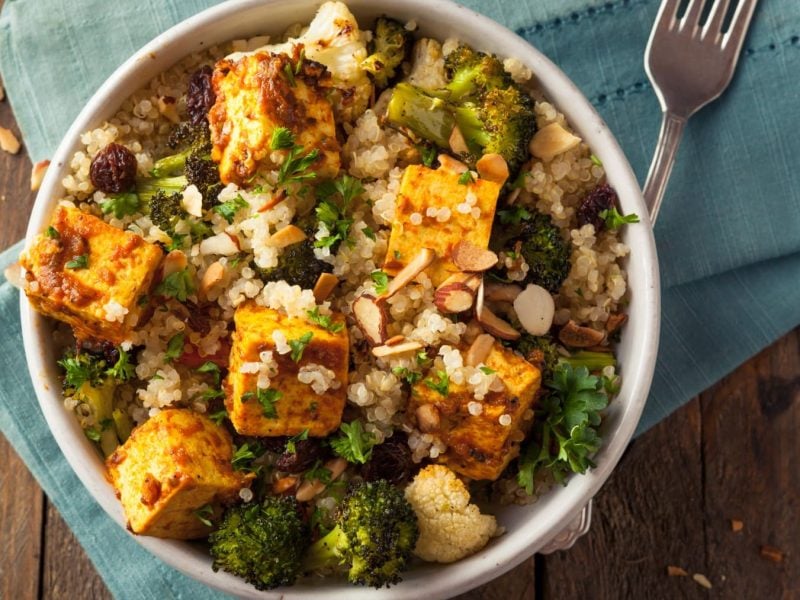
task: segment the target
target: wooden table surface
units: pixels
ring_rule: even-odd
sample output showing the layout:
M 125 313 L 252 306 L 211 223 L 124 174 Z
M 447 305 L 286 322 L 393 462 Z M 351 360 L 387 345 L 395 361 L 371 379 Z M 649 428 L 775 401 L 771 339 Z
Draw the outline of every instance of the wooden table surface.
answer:
M 720 598 L 753 599 L 800 598 L 800 429 L 800 331 L 798 327 L 631 444 L 615 473 L 596 497 L 592 529 L 570 551 L 531 558 L 501 578 L 461 597 L 469 600 L 665 598 Z M 5 439 L 0 438 L 0 600 L 110 598 L 110 594 L 74 537 Z M 29 187 L 30 162 L 24 150 L 14 157 L 0 151 L 0 250 L 22 237 L 33 200 Z M 18 133 L 7 101 L 0 103 L 0 124 Z M 689 575 L 668 575 L 668 567 L 679 567 Z M 706 578 L 710 590 L 695 580 Z M 732 521 L 741 523 L 741 530 L 735 532 Z

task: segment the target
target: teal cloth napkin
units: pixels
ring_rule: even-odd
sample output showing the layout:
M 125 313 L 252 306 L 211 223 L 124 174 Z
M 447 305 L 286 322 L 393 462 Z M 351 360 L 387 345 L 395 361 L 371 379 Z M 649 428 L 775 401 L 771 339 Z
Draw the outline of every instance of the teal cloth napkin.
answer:
M 800 149 L 800 6 L 796 0 L 761 0 L 734 81 L 724 96 L 692 119 L 685 136 L 656 231 L 663 286 L 662 338 L 654 384 L 638 431 L 642 432 L 800 322 L 800 171 L 796 170 Z M 34 161 L 49 157 L 81 106 L 113 69 L 154 35 L 215 2 L 211 0 L 6 0 L 0 20 L 0 69 L 27 147 Z M 642 67 L 643 52 L 659 0 L 522 0 L 518 2 L 468 0 L 462 2 L 517 31 L 561 66 L 599 110 L 619 140 L 640 179 L 644 179 L 658 131 L 660 110 Z M 161 564 L 107 518 L 70 470 L 48 430 L 34 397 L 22 358 L 16 292 L 0 279 L 0 426 L 76 534 L 114 595 L 123 599 L 214 598 L 221 596 Z M 0 265 L 16 258 L 19 245 L 0 256 Z

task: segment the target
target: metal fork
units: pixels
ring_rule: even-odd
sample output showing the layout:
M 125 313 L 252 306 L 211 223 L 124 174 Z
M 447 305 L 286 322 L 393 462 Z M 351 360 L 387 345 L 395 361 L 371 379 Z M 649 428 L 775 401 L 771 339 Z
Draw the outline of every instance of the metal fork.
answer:
M 720 96 L 731 81 L 752 16 L 758 0 L 739 0 L 728 25 L 730 0 L 689 0 L 682 17 L 678 17 L 681 0 L 663 0 L 645 51 L 645 69 L 662 107 L 663 119 L 658 141 L 643 192 L 652 224 L 656 220 L 686 122 L 695 112 Z M 701 18 L 707 3 L 711 5 L 705 20 L 701 25 Z

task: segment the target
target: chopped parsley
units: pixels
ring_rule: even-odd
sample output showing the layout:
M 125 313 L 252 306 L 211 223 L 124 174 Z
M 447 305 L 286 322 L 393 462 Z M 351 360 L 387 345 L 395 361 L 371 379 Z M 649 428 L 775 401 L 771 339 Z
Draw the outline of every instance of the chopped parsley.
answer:
M 52 239 L 57 239 L 61 238 L 59 233 L 53 226 L 49 226 L 46 231 L 47 238 L 48 237 Z
M 270 142 L 270 150 L 278 150 L 291 148 L 294 144 L 294 137 L 291 131 L 284 127 L 277 127 L 273 129 Z
M 294 134 L 286 128 L 280 127 L 273 131 L 270 146 L 272 150 L 284 149 L 289 150 L 279 168 L 277 181 L 278 185 L 300 182 L 316 178 L 317 173 L 309 170 L 310 166 L 320 157 L 319 150 L 315 148 L 303 155 L 304 148 L 296 144 Z
M 101 431 L 92 426 L 85 429 L 84 432 L 87 438 L 94 442 L 99 442 L 101 438 Z
M 487 375 L 495 374 L 496 372 L 495 370 L 489 367 L 485 366 L 481 366 L 480 368 L 481 372 L 482 372 Z
M 238 193 L 236 197 L 221 204 L 215 206 L 211 209 L 221 216 L 230 224 L 232 223 L 237 212 L 242 209 L 249 206 L 249 203 Z
M 221 374 L 220 367 L 215 363 L 211 361 L 207 361 L 202 365 L 195 370 L 199 373 L 208 374 L 212 374 L 215 384 L 215 385 L 219 385 L 221 380 Z
M 108 200 L 100 203 L 101 211 L 105 214 L 113 213 L 115 218 L 120 219 L 126 216 L 136 214 L 140 209 L 140 200 L 138 194 L 131 192 L 109 196 Z
M 430 389 L 437 392 L 444 397 L 448 396 L 449 392 L 449 377 L 444 370 L 436 370 L 436 379 L 429 377 L 422 382 Z
M 282 396 L 282 392 L 271 388 L 263 389 L 259 388 L 256 393 L 257 402 L 261 405 L 264 417 L 273 419 L 277 417 L 277 411 L 275 405 Z
M 373 229 L 368 226 L 366 226 L 362 228 L 362 230 L 363 234 L 367 237 L 373 241 L 377 240 L 376 239 L 376 235 Z
M 65 370 L 64 383 L 65 388 L 73 389 L 77 389 L 87 382 L 94 386 L 100 385 L 103 377 L 106 365 L 105 361 L 97 358 L 88 353 L 76 354 L 69 352 L 57 363 Z
M 340 242 L 349 241 L 348 237 L 353 220 L 349 215 L 351 203 L 365 191 L 359 179 L 346 174 L 334 181 L 321 183 L 317 189 L 318 201 L 315 211 L 318 219 L 328 231 L 328 235 L 314 242 L 316 247 L 328 247 L 334 249 Z M 334 200 L 338 196 L 340 201 Z
M 437 157 L 438 152 L 436 147 L 424 145 L 417 146 L 418 147 L 423 165 L 430 168 L 432 167 Z
M 312 310 L 308 310 L 307 314 L 310 322 L 323 328 L 332 333 L 338 333 L 344 328 L 344 324 L 335 322 L 331 316 L 332 315 L 326 315 L 320 314 L 318 305 Z
M 525 220 L 529 220 L 532 216 L 531 212 L 521 206 L 513 206 L 510 208 L 497 211 L 501 224 L 507 225 L 510 224 L 516 225 Z
M 285 74 L 289 84 L 292 87 L 296 87 L 295 73 L 294 72 L 291 63 L 287 62 L 283 68 L 284 74 Z
M 373 447 L 377 442 L 375 436 L 370 432 L 365 431 L 362 424 L 359 420 L 355 420 L 350 423 L 342 423 L 338 435 L 330 440 L 331 447 L 335 454 L 345 459 L 351 463 L 365 464 L 371 457 Z
M 393 254 L 395 259 L 399 260 L 402 256 L 402 254 L 400 251 L 396 250 L 395 250 Z
M 316 480 L 326 485 L 330 483 L 332 474 L 330 470 L 322 465 L 321 461 L 317 460 L 313 466 L 309 470 L 304 473 L 304 479 L 311 481 Z
M 375 291 L 379 294 L 382 294 L 387 291 L 389 281 L 388 274 L 381 270 L 376 270 L 378 271 L 374 271 L 370 274 L 375 287 Z
M 213 400 L 224 398 L 225 394 L 221 389 L 207 388 L 200 393 L 198 397 L 201 401 L 207 402 Z
M 419 381 L 422 377 L 422 374 L 411 370 L 405 367 L 399 367 L 399 366 L 392 369 L 393 374 L 399 378 L 405 380 L 409 385 L 413 385 Z
M 221 425 L 222 423 L 228 416 L 227 410 L 223 408 L 223 409 L 210 414 L 208 416 L 212 421 L 218 425 Z
M 89 258 L 88 254 L 85 254 L 74 257 L 71 261 L 66 262 L 65 267 L 69 269 L 76 270 L 84 269 L 88 267 L 89 263 Z
M 119 381 L 127 381 L 134 377 L 135 371 L 135 367 L 130 363 L 128 354 L 122 347 L 117 348 L 118 354 L 118 358 L 115 364 L 106 371 L 107 375 L 108 375 Z
M 468 185 L 474 183 L 475 179 L 471 171 L 467 170 L 460 175 L 458 179 L 458 183 L 462 185 Z
M 170 242 L 166 247 L 166 250 L 169 252 L 174 250 L 183 249 L 183 243 L 186 237 L 186 234 L 181 234 L 173 233 L 171 237 Z
M 156 292 L 164 297 L 173 298 L 181 302 L 185 302 L 189 295 L 193 294 L 195 290 L 192 277 L 187 268 L 168 275 L 156 288 Z
M 168 342 L 164 357 L 164 363 L 170 363 L 179 358 L 183 353 L 185 337 L 185 333 L 181 332 L 171 337 Z
M 589 156 L 592 163 L 598 166 L 603 166 L 603 164 L 601 160 L 595 155 L 593 154 Z
M 301 360 L 305 349 L 311 341 L 313 337 L 313 332 L 307 332 L 297 339 L 288 341 L 291 351 L 290 358 L 296 363 Z
M 286 444 L 285 450 L 287 453 L 294 454 L 296 453 L 296 442 L 307 440 L 309 432 L 308 427 L 302 431 L 294 436 L 290 437 Z
M 212 527 L 213 525 L 211 520 L 214 515 L 214 510 L 211 504 L 207 504 L 192 512 L 194 516 L 203 524 L 208 527 Z
M 640 221 L 638 215 L 634 213 L 627 215 L 620 214 L 616 208 L 612 206 L 610 209 L 604 210 L 599 213 L 600 218 L 604 219 L 606 226 L 609 230 L 616 230 L 626 224 L 639 223 Z
M 253 461 L 264 453 L 264 450 L 258 442 L 247 442 L 238 447 L 235 447 L 232 458 L 232 465 L 233 469 L 239 471 L 259 473 L 262 467 L 252 465 Z

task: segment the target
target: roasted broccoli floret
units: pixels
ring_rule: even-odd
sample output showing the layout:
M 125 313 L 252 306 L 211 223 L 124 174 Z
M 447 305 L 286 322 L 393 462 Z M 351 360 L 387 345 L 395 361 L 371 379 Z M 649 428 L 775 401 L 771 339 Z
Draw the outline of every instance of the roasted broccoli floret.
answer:
M 396 125 L 407 127 L 416 135 L 445 149 L 450 149 L 450 136 L 456 124 L 468 147 L 468 153 L 462 153 L 461 158 L 472 165 L 482 154 L 497 153 L 505 157 L 512 175 L 527 158 L 529 141 L 537 128 L 532 98 L 505 73 L 502 63 L 496 57 L 474 51 L 464 45 L 449 54 L 446 65 L 452 78 L 445 89 L 427 91 L 403 82 L 396 86 L 388 107 L 388 120 Z
M 539 368 L 542 374 L 542 380 L 548 380 L 559 361 L 560 356 L 555 343 L 550 336 L 535 336 L 528 334 L 524 334 L 516 341 L 511 343 L 512 347 L 518 352 L 524 356 L 527 361 Z
M 573 369 L 577 369 L 582 366 L 587 368 L 589 372 L 596 372 L 601 370 L 607 366 L 616 366 L 616 358 L 612 352 L 603 352 L 582 350 L 573 353 L 569 356 L 559 356 L 559 362 L 569 364 Z
M 314 253 L 313 241 L 308 238 L 305 240 L 288 246 L 283 250 L 278 259 L 278 265 L 272 268 L 266 269 L 255 267 L 256 271 L 263 282 L 284 280 L 291 285 L 297 285 L 304 289 L 313 289 L 321 273 L 332 271 L 332 265 L 317 259 Z
M 371 54 L 362 62 L 361 67 L 370 73 L 377 88 L 385 88 L 390 80 L 396 75 L 397 69 L 404 59 L 411 40 L 411 32 L 407 30 L 402 23 L 390 18 L 381 17 L 376 20 L 374 35 L 370 48 Z
M 294 498 L 267 496 L 263 502 L 246 504 L 228 509 L 218 530 L 209 535 L 210 550 L 214 571 L 221 569 L 241 577 L 261 591 L 283 585 L 291 585 L 301 571 L 302 557 L 309 540 L 308 527 L 300 517 L 298 504 Z
M 312 571 L 331 568 L 345 570 L 350 583 L 378 588 L 397 583 L 401 580 L 400 574 L 406 567 L 419 536 L 417 517 L 401 491 L 384 480 L 357 484 L 347 494 L 340 505 L 336 527 L 310 547 L 304 562 L 306 569 Z
M 180 219 L 184 218 L 186 214 L 181 205 L 182 194 L 178 191 L 170 194 L 166 193 L 163 189 L 158 189 L 153 196 L 148 198 L 149 214 L 151 221 L 164 232 L 170 234 L 173 232 L 175 226 Z

